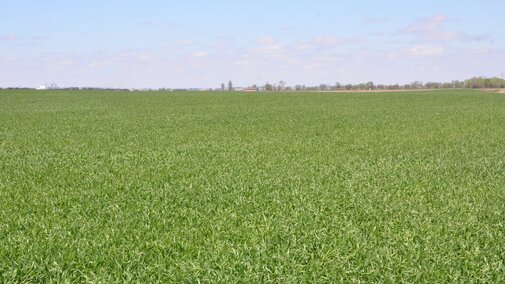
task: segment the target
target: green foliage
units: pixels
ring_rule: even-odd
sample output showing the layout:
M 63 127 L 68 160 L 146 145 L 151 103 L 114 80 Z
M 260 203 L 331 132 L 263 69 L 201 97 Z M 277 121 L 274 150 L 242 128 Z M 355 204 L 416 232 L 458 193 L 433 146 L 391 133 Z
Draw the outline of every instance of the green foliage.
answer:
M 490 78 L 480 77 L 474 77 L 465 81 L 465 86 L 468 88 L 505 88 L 505 80 L 497 77 Z
M 268 83 L 265 84 L 265 89 L 266 91 L 270 91 L 274 90 L 274 86 L 272 84 Z
M 389 282 L 432 283 L 505 282 L 505 96 L 467 90 L 455 91 L 362 94 L 294 93 L 268 94 L 202 93 L 46 91 L 0 91 L 0 282 L 192 282 L 252 283 L 265 282 L 291 283 L 304 282 Z

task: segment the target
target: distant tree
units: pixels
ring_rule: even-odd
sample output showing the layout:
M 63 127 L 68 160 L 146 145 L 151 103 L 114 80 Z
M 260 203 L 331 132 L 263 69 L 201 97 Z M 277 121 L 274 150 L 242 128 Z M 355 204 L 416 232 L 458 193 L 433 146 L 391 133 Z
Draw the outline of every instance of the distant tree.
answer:
M 383 90 L 399 90 L 404 89 L 408 90 L 413 89 L 438 89 L 443 88 L 447 89 L 454 88 L 505 88 L 505 79 L 498 77 L 474 77 L 463 81 L 456 80 L 449 82 L 428 82 L 424 83 L 420 81 L 414 81 L 414 82 L 402 85 L 396 84 L 387 85 L 383 84 L 375 85 L 375 83 L 371 81 L 365 83 L 349 84 L 344 85 L 338 82 L 331 86 L 324 84 L 314 86 L 296 85 L 291 88 L 287 87 L 285 82 L 281 81 L 277 84 L 265 83 L 265 90 L 269 91 L 284 90 L 308 91 L 327 90 L 376 90 L 374 89 Z
M 371 81 L 370 81 L 366 84 L 367 86 L 365 87 L 369 90 L 373 90 L 375 87 L 374 83 Z
M 285 88 L 286 84 L 286 82 L 282 80 L 280 82 L 279 80 L 278 88 L 279 86 L 279 90 L 283 90 Z
M 469 88 L 484 88 L 485 86 L 485 79 L 481 77 L 474 77 L 465 81 L 466 86 Z
M 425 88 L 432 89 L 445 88 L 449 88 L 451 85 L 448 83 L 444 83 L 444 84 L 437 82 L 426 82 L 424 85 Z
M 501 78 L 497 77 L 492 77 L 494 78 L 489 78 L 489 87 L 492 88 L 505 88 L 505 80 Z
M 413 89 L 419 89 L 424 87 L 423 83 L 419 81 L 415 81 L 411 83 L 410 86 Z
M 505 80 L 498 77 L 487 78 L 483 77 L 474 77 L 469 79 L 465 80 L 464 86 L 467 88 L 505 88 Z
M 368 90 L 368 84 L 366 83 L 361 83 L 359 84 L 354 86 L 355 89 L 364 90 Z
M 221 91 L 224 91 L 225 89 L 225 84 L 223 83 L 221 83 Z
M 452 88 L 463 88 L 464 86 L 464 82 L 457 80 L 453 81 L 450 83 L 452 84 Z
M 228 82 L 228 91 L 232 91 L 233 89 L 233 84 L 231 80 Z

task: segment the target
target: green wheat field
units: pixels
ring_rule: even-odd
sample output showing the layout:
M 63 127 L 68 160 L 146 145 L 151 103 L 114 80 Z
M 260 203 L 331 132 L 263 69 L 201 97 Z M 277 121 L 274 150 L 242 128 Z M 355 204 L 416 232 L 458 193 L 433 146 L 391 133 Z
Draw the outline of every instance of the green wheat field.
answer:
M 0 94 L 0 282 L 75 282 L 108 283 L 141 282 L 207 283 L 408 282 L 412 283 L 469 282 L 505 283 L 505 95 L 468 90 L 382 93 L 280 93 L 60 91 L 2 90 Z

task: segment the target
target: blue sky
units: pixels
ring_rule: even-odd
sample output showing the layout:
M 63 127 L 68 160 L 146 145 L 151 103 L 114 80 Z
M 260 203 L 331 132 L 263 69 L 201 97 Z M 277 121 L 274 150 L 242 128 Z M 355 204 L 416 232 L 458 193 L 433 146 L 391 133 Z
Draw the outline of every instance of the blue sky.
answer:
M 136 88 L 151 87 L 216 87 L 229 80 L 240 86 L 285 80 L 289 85 L 302 84 L 311 85 L 373 81 L 377 83 L 408 83 L 414 81 L 448 81 L 477 75 L 488 76 L 504 76 L 505 72 L 505 0 L 460 1 L 364 1 L 283 0 L 273 1 L 144 1 L 52 1 L 5 0 L 0 2 L 0 86 L 24 86 L 33 87 L 53 82 L 61 86 L 83 86 Z

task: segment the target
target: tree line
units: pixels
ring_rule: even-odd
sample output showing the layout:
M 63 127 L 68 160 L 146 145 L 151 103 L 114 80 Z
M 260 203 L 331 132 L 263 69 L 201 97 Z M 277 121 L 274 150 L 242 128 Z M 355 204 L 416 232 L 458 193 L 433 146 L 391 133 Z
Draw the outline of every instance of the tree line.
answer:
M 423 89 L 454 89 L 471 88 L 475 89 L 479 88 L 489 88 L 494 89 L 501 88 L 505 88 L 505 80 L 498 77 L 493 77 L 489 78 L 485 77 L 474 77 L 463 81 L 455 80 L 448 82 L 423 82 L 417 81 L 407 84 L 376 84 L 371 81 L 365 83 L 351 84 L 344 84 L 337 82 L 333 85 L 329 84 L 322 84 L 314 86 L 300 85 L 288 86 L 285 81 L 282 80 L 277 83 L 267 83 L 262 86 L 252 85 L 251 87 L 267 91 L 328 91 L 351 90 L 400 90 Z M 226 89 L 225 84 L 221 84 L 221 90 L 227 90 L 231 91 L 234 89 L 231 81 L 229 81 Z

